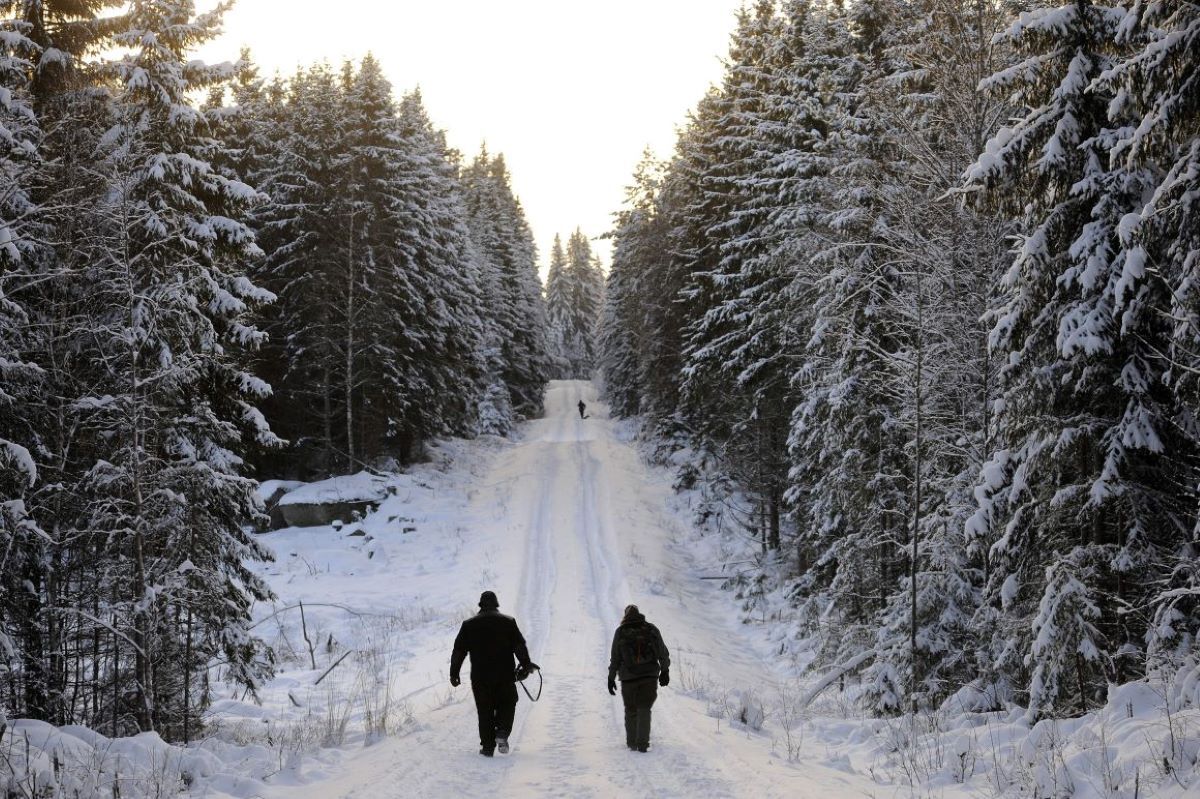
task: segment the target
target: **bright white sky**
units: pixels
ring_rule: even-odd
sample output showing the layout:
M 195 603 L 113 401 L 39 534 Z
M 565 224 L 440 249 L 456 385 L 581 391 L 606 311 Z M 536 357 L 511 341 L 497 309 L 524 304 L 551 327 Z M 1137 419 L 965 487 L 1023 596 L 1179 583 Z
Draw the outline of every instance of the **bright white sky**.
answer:
M 543 268 L 555 232 L 566 235 L 578 225 L 592 238 L 608 230 L 644 148 L 648 145 L 661 157 L 671 154 L 677 128 L 711 83 L 717 82 L 740 0 L 336 0 L 239 0 L 226 18 L 226 35 L 203 49 L 201 56 L 212 61 L 236 59 L 239 47 L 249 45 L 265 76 L 277 70 L 289 75 L 298 65 L 326 59 L 335 65 L 370 51 L 380 60 L 398 94 L 419 85 L 434 124 L 446 130 L 451 144 L 471 158 L 485 139 L 491 152 L 503 152 L 537 241 Z M 592 242 L 607 264 L 608 242 Z

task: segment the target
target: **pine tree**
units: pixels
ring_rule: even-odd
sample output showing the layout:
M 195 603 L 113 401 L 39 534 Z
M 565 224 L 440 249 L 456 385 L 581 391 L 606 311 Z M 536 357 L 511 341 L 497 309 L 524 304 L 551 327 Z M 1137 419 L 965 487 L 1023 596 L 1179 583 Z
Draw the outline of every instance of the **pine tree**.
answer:
M 563 248 L 560 236 L 556 233 L 552 247 L 546 284 L 545 295 L 548 352 L 553 361 L 552 368 L 554 377 L 558 379 L 568 378 L 570 371 L 570 364 L 566 351 L 567 331 L 570 301 L 568 287 L 566 254 Z
M 1169 293 L 1119 247 L 1122 221 L 1149 186 L 1144 170 L 1113 168 L 1109 153 L 1128 121 L 1120 111 L 1110 120 L 1111 98 L 1095 81 L 1114 65 L 1113 44 L 1122 15 L 1117 9 L 1082 1 L 1023 13 L 1006 34 L 1025 60 L 991 78 L 990 88 L 1011 93 L 1013 104 L 1033 110 L 995 135 L 968 176 L 972 185 L 988 187 L 1020 219 L 1022 240 L 1003 282 L 1005 300 L 995 309 L 991 345 L 1006 361 L 996 452 L 982 474 L 980 507 L 970 528 L 980 548 L 987 547 L 991 569 L 986 600 L 1016 621 L 999 629 L 992 649 L 1000 672 L 1028 676 L 1030 713 L 1034 715 L 1066 707 L 1083 711 L 1103 700 L 1106 683 L 1136 677 L 1141 666 L 1129 656 L 1145 634 L 1146 620 L 1118 609 L 1141 601 L 1137 585 L 1152 581 L 1173 531 L 1186 527 L 1194 510 L 1194 443 L 1175 422 L 1176 413 L 1160 355 L 1168 344 Z
M 1197 313 L 1197 279 L 1200 266 L 1200 133 L 1194 124 L 1200 110 L 1200 9 L 1193 3 L 1133 2 L 1117 24 L 1116 43 L 1128 46 L 1119 59 L 1096 80 L 1096 87 L 1115 98 L 1109 108 L 1110 119 L 1129 123 L 1117 129 L 1110 156 L 1118 168 L 1148 176 L 1149 199 L 1139 198 L 1119 223 L 1113 258 L 1123 264 L 1124 291 L 1130 298 L 1122 327 L 1133 309 L 1152 290 L 1164 304 L 1172 326 L 1164 335 L 1162 380 L 1177 398 L 1171 423 L 1192 443 L 1200 439 L 1200 429 L 1194 416 L 1198 401 L 1197 367 L 1200 363 L 1200 317 Z M 1175 664 L 1191 655 L 1200 621 L 1200 604 L 1195 601 L 1200 584 L 1197 554 L 1200 550 L 1200 528 L 1185 536 L 1176 536 L 1164 565 L 1167 578 L 1148 629 L 1152 654 Z
M 887 603 L 876 640 L 879 653 L 863 677 L 876 709 L 895 711 L 906 705 L 935 704 L 976 677 L 972 619 L 978 607 L 980 563 L 968 555 L 963 527 L 972 507 L 971 491 L 988 445 L 988 406 L 996 380 L 980 319 L 986 309 L 1006 253 L 1004 216 L 968 208 L 953 197 L 960 175 L 984 145 L 983 136 L 1007 110 L 1005 103 L 979 96 L 976 84 L 999 66 L 1001 54 L 989 41 L 999 23 L 995 10 L 950 0 L 932 0 L 910 6 L 907 25 L 894 25 L 886 56 L 892 66 L 867 89 L 867 103 L 901 161 L 889 225 L 881 242 L 902 273 L 897 332 L 905 340 L 896 355 L 908 377 L 899 386 L 899 420 L 909 440 L 906 455 L 911 461 L 912 517 L 908 520 L 907 569 Z
M 347 453 L 343 407 L 345 354 L 338 343 L 345 340 L 345 315 L 352 284 L 346 280 L 345 259 L 349 213 L 343 189 L 348 176 L 342 166 L 347 135 L 340 109 L 340 92 L 332 71 L 322 64 L 298 72 L 287 85 L 286 106 L 278 110 L 277 150 L 258 178 L 258 186 L 273 199 L 254 216 L 261 243 L 267 255 L 253 277 L 279 299 L 268 312 L 264 328 L 270 342 L 263 349 L 259 367 L 275 387 L 274 397 L 264 409 L 281 436 L 291 441 L 293 455 L 328 475 Z
M 501 378 L 507 389 L 513 411 L 521 417 L 540 415 L 543 405 L 543 393 L 549 372 L 544 298 L 536 266 L 536 255 L 531 233 L 518 200 L 512 192 L 509 175 L 502 156 L 490 157 L 485 148 L 462 173 L 469 227 L 475 247 L 484 264 L 482 282 L 484 296 L 494 297 L 492 316 L 500 338 Z
M 114 39 L 124 52 L 107 66 L 118 89 L 113 105 L 114 123 L 105 139 L 105 168 L 114 189 L 106 207 L 112 249 L 97 269 L 93 300 L 106 335 L 96 337 L 94 357 L 105 366 L 107 394 L 95 396 L 92 422 L 109 436 L 107 457 L 96 460 L 83 486 L 91 498 L 91 524 L 109 534 L 110 559 L 130 565 L 120 590 L 121 621 L 134 645 L 133 711 L 140 729 L 161 729 L 186 739 L 194 729 L 204 693 L 197 688 L 204 665 L 219 652 L 227 661 L 231 678 L 253 689 L 272 669 L 260 642 L 248 633 L 250 602 L 269 598 L 269 590 L 248 564 L 270 557 L 243 527 L 259 512 L 254 482 L 242 474 L 244 442 L 273 443 L 274 438 L 254 404 L 270 390 L 245 370 L 235 353 L 256 346 L 263 336 L 246 319 L 250 309 L 273 298 L 245 278 L 246 263 L 260 254 L 249 229 L 239 219 L 260 196 L 244 184 L 221 175 L 195 154 L 206 145 L 204 117 L 189 104 L 187 94 L 230 78 L 228 67 L 207 67 L 185 58 L 189 49 L 215 35 L 223 9 L 196 16 L 189 0 L 137 0 L 129 8 L 128 28 Z
M 600 330 L 601 366 L 605 396 L 613 413 L 621 417 L 635 416 L 642 411 L 642 396 L 646 377 L 642 363 L 652 343 L 647 338 L 645 330 L 649 321 L 646 303 L 653 291 L 656 268 L 664 256 L 660 197 L 663 166 L 647 151 L 635 172 L 632 185 L 627 188 L 625 208 L 618 213 L 613 234 L 614 241 L 613 256 L 606 284 L 604 312 Z
M 825 44 L 813 55 L 824 60 L 834 104 L 827 112 L 831 133 L 821 146 L 826 165 L 816 223 L 825 243 L 811 256 L 821 278 L 812 302 L 812 330 L 803 364 L 795 379 L 796 389 L 803 398 L 794 415 L 790 442 L 792 497 L 798 508 L 797 523 L 810 573 L 798 586 L 836 629 L 826 656 L 838 663 L 872 647 L 877 614 L 884 608 L 902 573 L 912 498 L 909 491 L 912 475 L 902 414 L 906 377 L 904 363 L 907 286 L 902 265 L 880 246 L 893 221 L 890 211 L 896 196 L 896 153 L 870 110 L 868 91 L 872 81 L 889 71 L 873 7 L 859 4 L 819 22 L 826 31 Z
M 22 284 L 31 284 L 36 274 L 38 209 L 30 191 L 37 174 L 40 133 L 30 94 L 30 73 L 38 48 L 26 35 L 30 27 L 17 18 L 0 22 L 0 554 L 0 593 L 8 599 L 0 605 L 0 654 L 9 662 L 21 661 L 24 680 L 23 703 L 27 713 L 38 718 L 48 718 L 48 682 L 40 643 L 41 602 L 36 590 L 45 533 L 30 514 L 26 496 L 38 482 L 38 468 L 30 450 L 36 439 L 36 427 L 30 417 L 31 406 L 37 404 L 44 372 L 29 356 L 27 328 L 31 317 L 21 301 Z
M 563 291 L 567 300 L 561 328 L 563 339 L 563 354 L 570 365 L 566 376 L 573 379 L 589 379 L 597 364 L 597 331 L 603 302 L 604 280 L 603 272 L 586 236 L 577 228 L 569 237 L 566 249 L 566 265 L 562 275 Z
M 489 383 L 485 354 L 484 302 L 471 243 L 463 197 L 443 134 L 433 128 L 418 92 L 403 97 L 399 111 L 399 136 L 407 156 L 398 173 L 401 206 L 395 210 L 394 237 L 400 250 L 399 262 L 411 275 L 399 285 L 419 286 L 425 304 L 420 322 L 424 330 L 420 350 L 413 350 L 413 357 L 421 360 L 422 379 L 397 386 L 409 394 L 414 407 L 425 406 L 409 420 L 409 428 L 420 438 L 450 433 L 465 434 L 476 424 L 480 396 Z M 408 321 L 400 318 L 398 327 Z
M 794 87 L 793 72 L 803 55 L 803 22 L 808 7 L 791 4 L 784 16 L 768 1 L 743 14 L 732 44 L 723 87 L 725 114 L 720 121 L 719 160 L 712 174 L 705 179 L 707 194 L 721 196 L 722 207 L 706 234 L 719 243 L 716 267 L 693 277 L 709 308 L 689 333 L 684 392 L 702 434 L 715 439 L 736 482 L 751 495 L 755 510 L 751 527 L 757 530 L 763 549 L 780 550 L 787 466 L 786 447 L 788 421 L 795 403 L 789 389 L 790 367 L 785 353 L 796 350 L 793 320 L 801 319 L 802 309 L 792 305 L 788 288 L 803 257 L 782 256 L 782 241 L 795 237 L 795 229 L 774 222 L 788 208 L 785 199 L 790 184 L 801 178 L 788 154 L 810 147 L 814 128 L 797 118 L 795 98 L 808 99 Z M 724 408 L 712 408 L 713 394 L 725 398 Z

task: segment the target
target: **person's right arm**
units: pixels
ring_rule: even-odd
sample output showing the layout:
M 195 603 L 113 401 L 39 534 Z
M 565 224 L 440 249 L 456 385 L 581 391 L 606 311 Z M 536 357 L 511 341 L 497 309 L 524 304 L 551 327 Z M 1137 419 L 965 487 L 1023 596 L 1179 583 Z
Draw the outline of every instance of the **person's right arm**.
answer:
M 450 677 L 452 684 L 457 685 L 460 681 L 460 673 L 461 667 L 468 653 L 468 647 L 466 631 L 466 621 L 461 626 L 455 641 L 452 653 L 450 668 Z
M 621 656 L 618 644 L 619 634 L 619 627 L 613 636 L 610 654 L 610 661 L 608 675 L 608 680 L 610 692 L 614 689 L 616 679 L 620 665 Z

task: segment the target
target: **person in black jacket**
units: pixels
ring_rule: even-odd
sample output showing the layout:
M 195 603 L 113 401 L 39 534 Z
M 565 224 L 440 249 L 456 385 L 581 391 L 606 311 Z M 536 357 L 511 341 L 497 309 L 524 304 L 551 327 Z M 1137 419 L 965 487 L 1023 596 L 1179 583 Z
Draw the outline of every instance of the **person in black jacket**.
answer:
M 626 743 L 628 748 L 643 753 L 648 751 L 651 722 L 651 709 L 657 697 L 657 687 L 669 685 L 669 652 L 657 627 L 647 622 L 635 604 L 625 607 L 623 619 L 614 635 L 609 666 L 608 689 L 611 696 L 616 694 L 616 678 L 620 676 L 625 715 Z
M 515 682 L 514 655 L 525 672 L 540 668 L 530 660 L 525 641 L 514 618 L 500 613 L 498 599 L 493 591 L 484 591 L 479 600 L 480 612 L 463 622 L 454 644 L 450 669 L 450 682 L 455 688 L 461 684 L 460 673 L 463 662 L 469 653 L 471 666 L 470 679 L 477 710 L 481 749 L 480 754 L 491 757 L 497 747 L 503 754 L 509 751 L 508 737 L 512 728 L 518 696 Z
M 579 413 L 582 420 L 587 417 L 585 415 L 586 411 L 586 403 L 581 399 L 578 404 Z

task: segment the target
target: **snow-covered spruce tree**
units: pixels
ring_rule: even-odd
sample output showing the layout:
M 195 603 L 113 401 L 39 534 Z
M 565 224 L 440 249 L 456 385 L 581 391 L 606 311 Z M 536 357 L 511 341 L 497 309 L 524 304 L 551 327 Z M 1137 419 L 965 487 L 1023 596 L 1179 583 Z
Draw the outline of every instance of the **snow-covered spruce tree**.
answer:
M 598 327 L 604 291 L 604 275 L 585 235 L 578 229 L 570 235 L 565 251 L 557 234 L 552 249 L 546 289 L 546 309 L 550 355 L 553 360 L 555 376 L 561 379 L 588 379 L 598 365 Z
M 621 417 L 635 416 L 640 412 L 644 378 L 642 366 L 644 355 L 650 345 L 645 333 L 646 319 L 645 300 L 652 287 L 656 264 L 666 257 L 659 204 L 663 166 L 647 150 L 635 172 L 632 185 L 627 188 L 625 206 L 617 215 L 613 233 L 613 255 L 606 283 L 604 312 L 600 330 L 600 355 L 604 393 L 613 413 Z
M 83 270 L 92 260 L 95 239 L 89 206 L 105 189 L 94 168 L 96 141 L 105 123 L 106 99 L 84 57 L 105 45 L 124 22 L 115 0 L 26 0 L 2 4 L 6 62 L 5 88 L 14 93 L 8 102 L 26 106 L 36 119 L 36 128 L 22 133 L 14 127 L 9 145 L 25 148 L 36 137 L 36 153 L 28 151 L 27 167 L 36 163 L 36 175 L 27 173 L 12 185 L 11 201 L 25 194 L 37 211 L 18 220 L 22 233 L 10 243 L 20 248 L 19 275 L 10 274 L 3 288 L 7 308 L 21 317 L 19 361 L 37 368 L 36 389 L 29 369 L 21 369 L 26 379 L 10 383 L 7 394 L 22 400 L 7 419 L 20 427 L 12 434 L 34 459 L 39 480 L 20 489 L 20 500 L 30 523 L 22 529 L 46 531 L 44 535 L 25 536 L 16 616 L 21 619 L 20 658 L 11 676 L 24 698 L 22 713 L 58 723 L 89 718 L 97 705 L 95 692 L 78 689 L 79 640 L 99 627 L 72 612 L 83 596 L 94 597 L 99 583 L 90 531 L 75 528 L 83 504 L 78 486 L 88 456 L 73 403 L 92 382 L 83 370 L 76 339 L 87 333 L 87 293 L 92 289 Z M 31 224 L 36 224 L 36 237 L 27 239 Z M 8 59 L 17 54 L 22 65 Z
M 1119 129 L 1111 153 L 1115 168 L 1148 172 L 1150 193 L 1121 220 L 1116 248 L 1129 275 L 1152 282 L 1169 292 L 1171 328 L 1163 381 L 1172 387 L 1177 399 L 1174 423 L 1194 441 L 1200 439 L 1200 426 L 1194 416 L 1200 403 L 1200 300 L 1200 132 L 1195 121 L 1200 117 L 1200 9 L 1193 3 L 1137 2 L 1131 4 L 1117 27 L 1117 42 L 1130 48 L 1096 81 L 1097 87 L 1115 96 L 1108 114 L 1129 123 Z M 1155 599 L 1155 615 L 1149 627 L 1151 655 L 1173 666 L 1189 661 L 1196 668 L 1195 643 L 1200 625 L 1200 531 L 1194 528 L 1190 535 L 1176 537 L 1169 558 L 1169 578 Z
M 711 316 L 726 297 L 721 270 L 721 244 L 726 240 L 721 226 L 729 224 L 734 200 L 733 174 L 738 166 L 728 144 L 740 97 L 727 74 L 738 65 L 752 61 L 764 46 L 764 18 L 773 19 L 772 2 L 760 2 L 752 9 L 740 9 L 730 43 L 726 80 L 703 100 L 687 132 L 680 136 L 670 177 L 676 200 L 670 204 L 672 245 L 670 265 L 679 282 L 674 301 L 681 304 L 672 323 L 679 340 L 676 399 L 671 420 L 679 429 L 664 428 L 662 432 L 668 436 L 686 435 L 686 445 L 705 455 L 695 471 L 700 474 L 712 471 L 705 464 L 718 464 L 720 473 L 735 469 L 724 456 L 723 448 L 730 440 L 733 421 L 738 415 L 740 397 L 723 386 L 714 391 L 706 384 L 715 376 L 697 373 L 692 354 L 708 339 L 721 333 Z M 754 536 L 760 533 L 759 513 L 742 503 L 729 504 L 738 525 Z
M 897 333 L 903 340 L 896 356 L 908 378 L 899 383 L 899 422 L 908 440 L 905 454 L 911 461 L 912 516 L 908 521 L 907 568 L 888 599 L 876 637 L 877 654 L 863 675 L 867 694 L 875 710 L 891 712 L 916 705 L 935 705 L 976 677 L 973 619 L 977 607 L 982 563 L 968 557 L 963 526 L 974 508 L 971 490 L 987 452 L 988 410 L 996 380 L 981 320 L 1006 257 L 1006 220 L 999 214 L 966 207 L 953 195 L 963 169 L 970 165 L 1008 108 L 1003 101 L 978 94 L 977 84 L 1002 64 L 1005 51 L 991 44 L 993 33 L 1003 24 L 997 9 L 959 0 L 929 0 L 909 6 L 909 17 L 896 16 L 888 50 L 889 72 L 877 75 L 865 90 L 865 103 L 903 165 L 887 228 L 879 241 L 901 272 Z
M 124 570 L 119 576 L 111 570 L 114 624 L 130 642 L 121 649 L 133 668 L 120 692 L 133 698 L 129 709 L 139 729 L 187 739 L 197 728 L 209 660 L 221 655 L 228 678 L 252 689 L 272 670 L 268 651 L 249 631 L 249 604 L 269 597 L 269 589 L 248 567 L 270 555 L 245 532 L 245 524 L 259 513 L 254 481 L 243 475 L 242 451 L 251 438 L 267 444 L 275 439 L 254 405 L 270 388 L 244 370 L 239 353 L 256 346 L 263 336 L 247 320 L 252 308 L 272 298 L 245 278 L 246 263 L 260 254 L 242 217 L 259 196 L 246 185 L 219 174 L 195 153 L 208 146 L 204 116 L 188 102 L 188 95 L 231 77 L 231 66 L 207 66 L 188 58 L 189 49 L 215 36 L 224 6 L 198 16 L 189 0 L 135 0 L 129 7 L 128 27 L 114 38 L 119 52 L 105 67 L 115 87 L 112 126 L 104 140 L 103 168 L 111 187 L 103 210 L 110 248 L 92 270 L 94 322 L 91 357 L 103 367 L 103 383 L 96 387 L 89 424 L 104 444 L 83 485 L 89 499 L 89 525 L 106 534 L 106 560 Z
M 482 282 L 495 331 L 500 334 L 501 378 L 508 391 L 512 410 L 521 417 L 531 417 L 542 413 L 544 388 L 549 374 L 544 297 L 536 265 L 536 254 L 532 236 L 519 201 L 512 192 L 509 175 L 502 156 L 490 157 L 485 148 L 461 174 L 470 232 L 483 266 Z
M 252 180 L 264 175 L 279 144 L 273 137 L 278 133 L 278 116 L 281 109 L 278 85 L 269 86 L 260 76 L 249 49 L 243 48 L 235 65 L 234 78 L 227 84 L 213 85 L 204 108 L 208 127 L 214 139 L 212 162 L 233 177 Z
M 40 132 L 30 96 L 30 73 L 38 48 L 26 35 L 30 25 L 20 19 L 7 16 L 15 10 L 9 3 L 2 9 L 7 18 L 0 22 L 0 596 L 0 658 L 8 665 L 7 672 L 20 674 L 20 688 L 14 679 L 7 694 L 20 694 L 20 704 L 9 709 L 38 718 L 49 718 L 47 661 L 41 646 L 41 617 L 40 573 L 46 535 L 30 515 L 26 496 L 38 481 L 38 469 L 29 449 L 36 439 L 36 427 L 30 411 L 40 403 L 44 370 L 29 358 L 28 326 L 31 318 L 21 301 L 22 288 L 35 280 L 39 214 L 30 190 L 37 175 Z
M 703 315 L 706 298 L 697 288 L 692 274 L 714 261 L 714 245 L 705 234 L 716 213 L 708 210 L 703 180 L 715 158 L 716 123 L 723 102 L 718 91 L 712 88 L 699 104 L 677 140 L 675 152 L 662 179 L 657 212 L 646 232 L 651 235 L 640 248 L 645 251 L 656 239 L 662 254 L 650 257 L 641 267 L 645 292 L 643 340 L 646 344 L 641 365 L 644 411 L 655 435 L 660 441 L 691 445 L 696 442 L 684 413 L 681 391 L 687 330 Z M 699 410 L 691 407 L 687 414 L 694 418 Z M 694 477 L 683 475 L 686 484 Z
M 347 392 L 345 351 L 347 307 L 359 286 L 346 280 L 349 210 L 345 185 L 350 176 L 344 167 L 346 131 L 337 79 L 327 65 L 316 65 L 296 73 L 286 87 L 286 105 L 274 112 L 276 132 L 268 134 L 278 145 L 257 179 L 259 187 L 272 198 L 254 214 L 254 222 L 266 256 L 251 277 L 279 298 L 266 312 L 264 328 L 270 339 L 261 351 L 260 370 L 271 379 L 275 394 L 263 406 L 277 433 L 291 442 L 290 450 L 303 465 L 302 474 L 312 471 L 328 474 L 346 461 L 344 398 Z M 351 397 L 358 386 L 349 383 Z
M 875 4 L 857 4 L 818 23 L 828 32 L 818 55 L 827 64 L 824 80 L 835 101 L 827 113 L 831 132 L 821 146 L 826 163 L 817 222 L 824 242 L 811 256 L 820 278 L 812 302 L 812 331 L 794 387 L 802 399 L 794 415 L 790 440 L 792 497 L 796 503 L 798 532 L 809 572 L 795 587 L 810 618 L 824 617 L 823 656 L 840 668 L 863 662 L 862 653 L 873 648 L 878 616 L 904 571 L 913 499 L 911 492 L 913 465 L 902 412 L 911 378 L 903 357 L 910 342 L 907 316 L 910 285 L 902 264 L 884 244 L 893 220 L 902 160 L 871 110 L 866 93 L 873 81 L 890 70 L 881 12 Z
M 1167 361 L 1175 306 L 1169 286 L 1147 272 L 1144 261 L 1126 247 L 1128 218 L 1153 188 L 1153 175 L 1141 165 L 1123 165 L 1113 151 L 1137 122 L 1098 80 L 1134 42 L 1114 43 L 1125 11 L 1105 4 L 1079 1 L 1022 13 L 1005 34 L 1022 59 L 989 79 L 986 88 L 1005 93 L 1026 115 L 997 132 L 967 176 L 968 186 L 982 188 L 1020 221 L 1021 240 L 1003 283 L 1004 295 L 992 314 L 991 346 L 1004 363 L 996 446 L 978 484 L 979 506 L 967 529 L 987 561 L 986 607 L 996 623 L 988 653 L 995 681 L 1012 683 L 1034 716 L 1064 710 L 1082 712 L 1102 701 L 1107 683 L 1128 680 L 1141 672 L 1147 587 L 1163 578 L 1166 557 L 1195 520 L 1195 437 L 1182 420 Z
M 405 392 L 414 410 L 403 427 L 411 440 L 449 433 L 465 434 L 474 428 L 481 395 L 490 383 L 485 351 L 486 333 L 482 319 L 485 309 L 462 194 L 443 134 L 432 126 L 418 92 L 406 95 L 400 102 L 398 135 L 403 158 L 397 165 L 396 208 L 392 209 L 394 231 L 388 233 L 397 248 L 396 277 L 407 271 L 407 278 L 391 282 L 392 291 L 418 287 L 424 306 L 420 321 L 420 336 L 409 333 L 412 342 L 398 360 L 409 360 L 416 366 L 414 380 L 397 375 L 396 390 Z M 395 323 L 395 331 L 413 323 L 401 316 Z M 420 405 L 422 385 L 429 394 Z
M 604 274 L 587 238 L 580 229 L 576 229 L 568 239 L 565 256 L 567 265 L 563 271 L 564 292 L 568 299 L 564 324 L 561 329 L 563 336 L 563 354 L 569 365 L 567 377 L 574 379 L 589 379 L 596 368 L 598 359 L 598 326 L 603 304 Z
M 697 397 L 717 386 L 720 394 L 732 399 L 711 431 L 721 440 L 722 462 L 751 498 L 763 549 L 781 549 L 781 528 L 787 472 L 787 428 L 796 400 L 791 389 L 792 365 L 790 355 L 802 349 L 811 301 L 803 296 L 812 286 L 809 264 L 816 169 L 815 152 L 826 129 L 821 116 L 810 50 L 812 12 L 807 1 L 795 1 L 776 12 L 774 4 L 761 4 L 742 18 L 731 49 L 724 86 L 726 113 L 720 124 L 721 164 L 706 181 L 710 192 L 724 194 L 725 207 L 708 232 L 719 244 L 719 261 L 714 270 L 697 276 L 697 284 L 707 284 L 708 311 L 690 332 L 684 396 Z
M 552 245 L 545 289 L 545 299 L 547 334 L 547 349 L 552 362 L 551 367 L 552 376 L 557 379 L 563 379 L 568 377 L 570 369 L 569 361 L 565 353 L 566 339 L 566 331 L 569 313 L 569 297 L 566 272 L 566 254 L 559 234 L 556 234 Z

